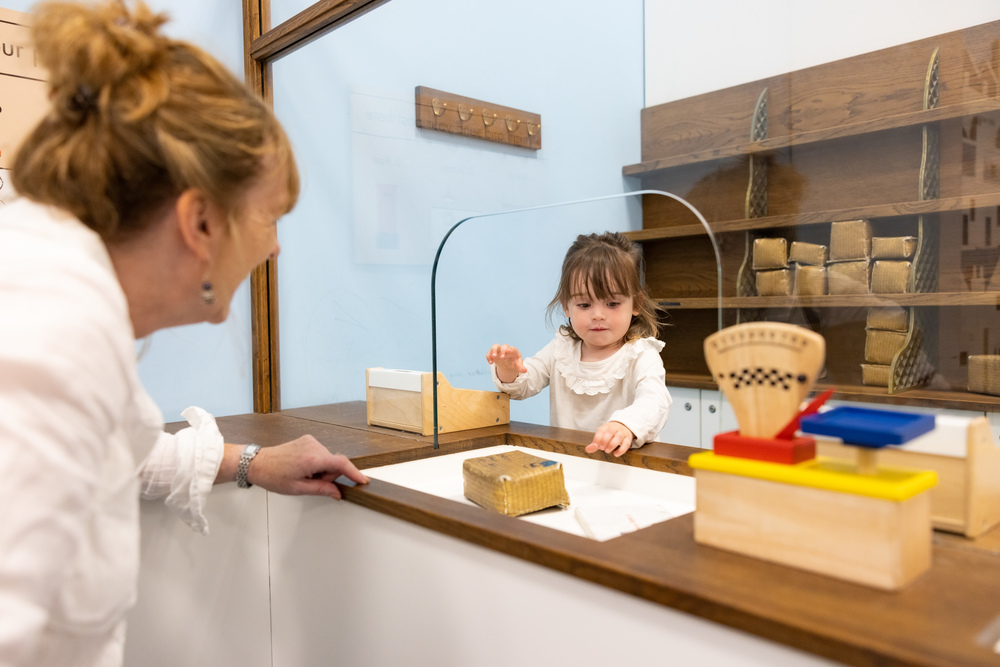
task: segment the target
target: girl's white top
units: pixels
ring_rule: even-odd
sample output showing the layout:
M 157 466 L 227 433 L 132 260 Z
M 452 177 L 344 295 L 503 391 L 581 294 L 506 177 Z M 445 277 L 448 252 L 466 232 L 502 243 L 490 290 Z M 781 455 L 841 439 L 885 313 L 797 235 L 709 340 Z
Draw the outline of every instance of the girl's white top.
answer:
M 0 466 L 4 479 L 0 489 L 0 664 L 47 666 L 87 665 L 118 666 L 122 662 L 125 614 L 135 600 L 139 559 L 139 497 L 162 497 L 193 529 L 208 532 L 203 508 L 221 462 L 224 443 L 211 415 L 194 407 L 183 412 L 193 426 L 175 435 L 164 434 L 162 415 L 140 383 L 137 372 L 135 343 L 126 301 L 103 242 L 93 231 L 63 212 L 20 199 L 0 210 Z
M 550 421 L 552 426 L 592 432 L 608 421 L 617 421 L 628 427 L 635 435 L 634 448 L 656 439 L 668 419 L 672 399 L 665 385 L 665 373 L 660 353 L 665 343 L 654 338 L 644 338 L 626 343 L 612 356 L 602 361 L 581 362 L 581 343 L 560 332 L 553 340 L 534 356 L 525 360 L 527 370 L 510 383 L 500 383 L 494 364 L 492 374 L 497 388 L 517 400 L 534 396 L 548 385 L 550 389 Z

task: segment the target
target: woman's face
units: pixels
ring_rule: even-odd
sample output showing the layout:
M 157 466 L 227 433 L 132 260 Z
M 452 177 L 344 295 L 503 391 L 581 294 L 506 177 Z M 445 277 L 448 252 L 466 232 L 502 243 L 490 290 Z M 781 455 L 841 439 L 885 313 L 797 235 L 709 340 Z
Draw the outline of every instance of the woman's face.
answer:
M 236 290 L 254 268 L 269 258 L 276 257 L 280 251 L 277 235 L 277 221 L 288 209 L 288 199 L 287 176 L 283 168 L 272 168 L 249 188 L 242 200 L 239 213 L 234 219 L 212 267 L 210 276 L 216 296 L 216 309 L 209 321 L 221 322 L 227 317 L 231 301 Z M 226 212 L 219 210 L 216 215 L 225 216 Z

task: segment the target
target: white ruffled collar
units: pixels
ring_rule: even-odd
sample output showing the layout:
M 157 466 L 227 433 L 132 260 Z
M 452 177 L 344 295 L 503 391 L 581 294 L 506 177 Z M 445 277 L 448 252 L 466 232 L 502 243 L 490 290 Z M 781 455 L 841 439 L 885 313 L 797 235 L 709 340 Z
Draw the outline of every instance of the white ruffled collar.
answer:
M 624 344 L 613 356 L 598 362 L 580 362 L 582 341 L 571 339 L 567 334 L 559 333 L 556 337 L 556 343 L 554 353 L 554 368 L 563 378 L 567 386 L 573 393 L 589 395 L 608 393 L 626 376 L 633 361 L 644 351 L 651 350 L 658 354 L 664 347 L 664 342 L 654 338 L 643 338 Z

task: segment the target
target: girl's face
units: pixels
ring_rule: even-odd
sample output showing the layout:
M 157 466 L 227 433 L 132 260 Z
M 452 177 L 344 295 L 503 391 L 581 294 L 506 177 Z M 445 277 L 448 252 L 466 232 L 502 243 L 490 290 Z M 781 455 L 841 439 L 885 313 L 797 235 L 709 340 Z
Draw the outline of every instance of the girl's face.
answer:
M 624 294 L 616 294 L 605 300 L 596 299 L 589 288 L 578 284 L 568 302 L 563 304 L 564 312 L 569 319 L 572 329 L 582 341 L 581 361 L 598 361 L 608 358 L 620 348 L 631 323 L 632 317 L 638 314 L 632 297 Z

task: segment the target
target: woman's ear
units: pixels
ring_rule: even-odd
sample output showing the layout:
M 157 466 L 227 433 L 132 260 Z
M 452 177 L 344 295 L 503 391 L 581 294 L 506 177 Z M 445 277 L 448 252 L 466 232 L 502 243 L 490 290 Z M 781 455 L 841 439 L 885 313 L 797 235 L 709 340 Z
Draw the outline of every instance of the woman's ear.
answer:
M 176 218 L 179 233 L 184 243 L 188 248 L 198 259 L 207 261 L 211 258 L 214 245 L 218 242 L 218 229 L 212 224 L 211 215 L 211 207 L 207 199 L 200 190 L 192 188 L 181 193 L 173 204 L 173 212 Z

